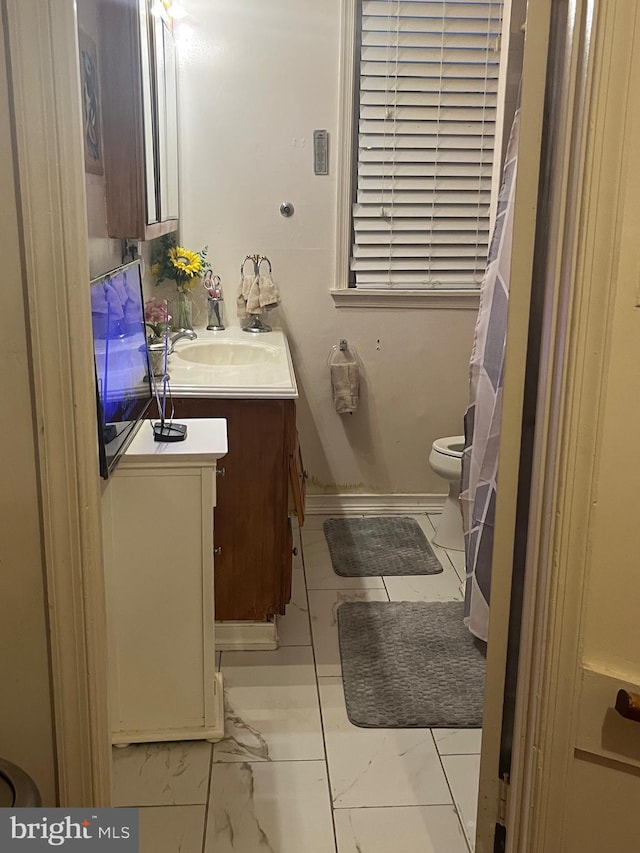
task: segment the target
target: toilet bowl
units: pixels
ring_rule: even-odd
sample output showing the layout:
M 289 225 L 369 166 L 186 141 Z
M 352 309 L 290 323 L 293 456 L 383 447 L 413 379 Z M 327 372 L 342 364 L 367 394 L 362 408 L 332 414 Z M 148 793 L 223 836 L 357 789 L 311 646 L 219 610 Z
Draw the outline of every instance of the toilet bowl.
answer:
M 42 803 L 40 793 L 33 780 L 23 769 L 8 761 L 0 758 L 0 808 L 35 807 L 40 807 Z
M 436 439 L 433 443 L 429 458 L 429 462 L 433 470 L 440 476 L 448 481 L 449 491 L 439 520 L 433 542 L 443 548 L 464 551 L 464 542 L 461 511 L 459 500 L 462 466 L 462 456 L 464 448 L 464 435 Z

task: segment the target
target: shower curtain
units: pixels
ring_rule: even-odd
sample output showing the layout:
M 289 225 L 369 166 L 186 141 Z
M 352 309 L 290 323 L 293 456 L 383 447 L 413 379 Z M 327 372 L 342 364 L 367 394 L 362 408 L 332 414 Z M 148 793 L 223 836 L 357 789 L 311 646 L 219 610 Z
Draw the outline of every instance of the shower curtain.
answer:
M 502 405 L 503 370 L 506 332 L 513 221 L 513 198 L 517 165 L 519 114 L 517 109 L 512 127 L 506 155 L 494 229 L 489 250 L 486 271 L 481 288 L 480 303 L 470 363 L 470 386 L 469 405 L 465 415 L 465 446 L 462 462 L 462 486 L 460 498 L 462 507 L 466 563 L 465 624 L 475 636 L 486 642 L 488 631 L 492 555 L 499 441 Z

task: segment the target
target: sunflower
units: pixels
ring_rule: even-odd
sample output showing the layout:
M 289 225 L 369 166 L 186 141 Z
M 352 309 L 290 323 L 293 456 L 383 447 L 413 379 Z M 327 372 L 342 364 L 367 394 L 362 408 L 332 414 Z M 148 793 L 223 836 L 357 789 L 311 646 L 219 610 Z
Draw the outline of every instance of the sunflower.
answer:
M 157 284 L 163 281 L 174 281 L 178 291 L 184 293 L 194 288 L 202 275 L 210 265 L 207 259 L 207 246 L 197 253 L 177 245 L 173 235 L 164 235 L 153 249 L 151 261 L 151 272 Z
M 198 276 L 202 270 L 202 261 L 199 255 L 180 246 L 176 246 L 169 249 L 168 254 L 170 263 L 180 275 L 180 277 L 191 278 Z

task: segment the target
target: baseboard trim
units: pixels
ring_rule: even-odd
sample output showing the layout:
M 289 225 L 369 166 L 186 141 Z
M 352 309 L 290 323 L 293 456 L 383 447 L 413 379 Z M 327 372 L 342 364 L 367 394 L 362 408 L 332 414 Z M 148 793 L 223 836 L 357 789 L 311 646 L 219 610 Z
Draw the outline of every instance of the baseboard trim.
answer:
M 265 622 L 237 621 L 224 621 L 215 623 L 215 645 L 216 651 L 259 650 L 274 650 L 278 648 L 276 620 Z
M 311 515 L 332 515 L 351 514 L 374 515 L 399 515 L 417 513 L 441 513 L 447 496 L 443 494 L 337 494 L 333 495 L 307 494 L 306 499 L 306 514 Z

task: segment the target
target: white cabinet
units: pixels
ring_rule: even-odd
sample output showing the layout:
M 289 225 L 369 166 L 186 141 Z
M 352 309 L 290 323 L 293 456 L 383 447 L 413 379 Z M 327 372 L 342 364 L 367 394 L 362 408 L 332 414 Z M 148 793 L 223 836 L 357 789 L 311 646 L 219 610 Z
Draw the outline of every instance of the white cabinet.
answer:
M 154 443 L 150 426 L 144 422 L 103 491 L 103 529 L 109 629 L 112 736 L 113 744 L 202 738 L 214 741 L 223 737 L 224 716 L 221 675 L 215 672 L 213 516 L 217 459 L 227 453 L 226 421 L 222 419 L 188 420 L 187 440 L 177 443 Z

